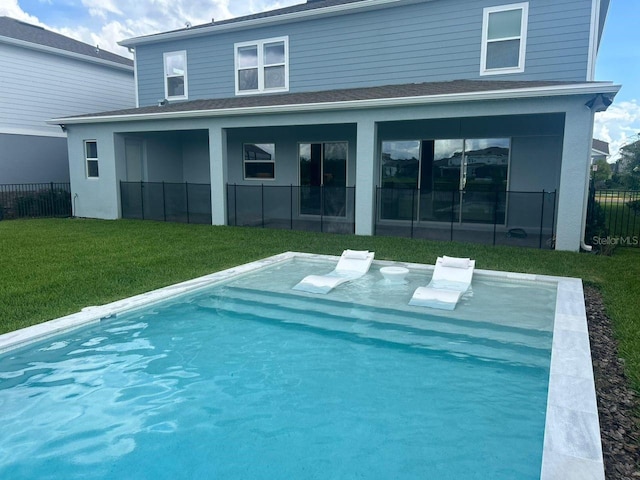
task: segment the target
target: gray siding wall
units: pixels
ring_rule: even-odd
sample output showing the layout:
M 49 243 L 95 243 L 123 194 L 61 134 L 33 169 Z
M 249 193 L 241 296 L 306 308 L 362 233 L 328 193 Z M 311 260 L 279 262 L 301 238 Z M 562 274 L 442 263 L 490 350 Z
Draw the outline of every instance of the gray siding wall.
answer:
M 31 136 L 23 135 L 8 135 L 0 133 L 0 184 L 40 183 L 49 182 L 69 182 L 69 166 L 67 156 L 67 139 L 62 137 Z
M 587 77 L 588 52 L 591 16 L 591 0 L 530 0 L 525 72 L 519 74 L 479 76 L 483 7 L 518 2 L 506 0 L 433 0 L 371 11 L 260 28 L 140 46 L 136 48 L 140 106 L 151 105 L 164 97 L 163 72 L 163 52 L 187 50 L 189 99 L 231 97 L 235 95 L 234 72 L 234 43 L 289 35 L 290 75 L 290 92 L 297 92 L 403 83 L 485 78 L 511 80 L 551 80 L 584 81 Z
M 53 118 L 125 108 L 135 107 L 135 96 L 133 72 L 114 69 L 69 58 L 5 44 L 0 44 L 0 62 L 3 66 L 0 75 L 2 86 L 2 95 L 0 103 L 0 133 L 25 133 L 58 136 L 62 133 L 59 126 L 46 124 L 46 121 Z

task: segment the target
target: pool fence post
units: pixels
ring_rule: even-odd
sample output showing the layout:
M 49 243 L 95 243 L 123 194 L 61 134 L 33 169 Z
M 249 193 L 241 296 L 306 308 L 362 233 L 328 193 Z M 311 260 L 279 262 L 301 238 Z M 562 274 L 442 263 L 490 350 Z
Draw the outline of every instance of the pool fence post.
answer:
M 262 228 L 266 227 L 265 226 L 264 215 L 264 183 L 262 183 L 261 186 L 261 220 Z
M 416 189 L 412 189 L 412 206 L 411 219 L 411 223 L 410 238 L 414 238 L 414 219 L 416 214 L 415 210 L 415 193 Z
M 144 186 L 142 179 L 140 182 L 140 192 L 141 208 L 141 212 L 142 220 L 146 219 L 145 218 L 144 207 L 144 192 L 143 194 Z
M 165 182 L 163 179 L 162 184 L 162 189 L 163 209 L 163 219 L 165 223 L 167 221 L 166 212 L 166 201 L 165 186 Z
M 499 193 L 497 189 L 495 191 L 494 198 L 493 219 L 493 244 L 491 245 L 495 246 L 496 244 L 496 236 L 497 220 L 498 198 Z
M 377 235 L 378 217 L 379 219 L 380 211 L 380 205 L 381 187 L 376 187 L 375 199 L 374 222 L 374 230 L 373 232 L 374 236 Z M 354 228 L 355 226 L 355 220 L 354 223 Z
M 293 184 L 290 184 L 290 230 L 293 230 Z
M 460 191 L 458 190 L 454 190 L 452 189 L 451 203 L 451 207 L 450 209 L 451 213 L 450 218 L 450 241 L 453 241 L 453 231 L 454 219 L 454 215 L 455 195 L 457 191 L 460 196 Z
M 185 203 L 186 209 L 187 219 L 187 223 L 190 223 L 189 201 L 189 197 L 188 182 L 185 182 L 185 197 L 186 205 Z
M 553 197 L 554 201 L 553 202 L 552 217 L 551 227 L 552 225 L 551 232 L 551 239 L 554 250 L 555 248 L 555 241 L 553 240 L 555 235 L 555 224 L 556 212 L 557 192 L 557 188 L 553 193 Z
M 324 233 L 324 185 L 320 185 L 320 215 L 320 229 L 321 233 Z
M 543 189 L 542 193 L 541 214 L 540 224 L 539 239 L 539 249 L 542 249 L 542 239 L 544 220 L 545 195 L 545 190 Z

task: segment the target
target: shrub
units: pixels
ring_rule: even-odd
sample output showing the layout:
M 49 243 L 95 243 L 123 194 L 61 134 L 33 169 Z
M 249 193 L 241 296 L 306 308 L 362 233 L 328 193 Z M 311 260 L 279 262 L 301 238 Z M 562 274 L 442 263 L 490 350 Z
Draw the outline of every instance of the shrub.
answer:
M 635 201 L 630 201 L 625 204 L 633 211 L 635 215 L 640 215 L 640 200 L 633 200 Z

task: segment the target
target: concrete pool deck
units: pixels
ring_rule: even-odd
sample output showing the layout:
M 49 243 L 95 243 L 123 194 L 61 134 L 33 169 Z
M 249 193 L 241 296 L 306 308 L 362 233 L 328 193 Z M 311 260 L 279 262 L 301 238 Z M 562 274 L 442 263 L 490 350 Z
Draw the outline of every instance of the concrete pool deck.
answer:
M 581 279 L 492 271 L 476 269 L 474 274 L 484 277 L 552 283 L 557 285 L 557 291 L 550 370 L 541 476 L 541 480 L 605 480 L 595 388 L 582 283 Z M 278 255 L 104 305 L 85 308 L 80 312 L 34 326 L 0 335 L 0 354 L 71 330 L 96 323 L 122 313 L 146 307 L 183 294 L 190 293 L 256 270 L 276 265 L 296 258 L 337 262 L 338 257 L 291 252 Z M 375 261 L 374 265 L 404 267 L 413 271 L 429 273 L 434 269 L 432 265 L 385 261 Z

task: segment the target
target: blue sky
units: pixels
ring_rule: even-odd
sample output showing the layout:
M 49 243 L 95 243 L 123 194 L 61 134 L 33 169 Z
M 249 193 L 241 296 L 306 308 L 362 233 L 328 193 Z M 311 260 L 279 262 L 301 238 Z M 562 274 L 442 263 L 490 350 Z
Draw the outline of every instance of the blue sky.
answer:
M 126 50 L 116 44 L 119 40 L 183 27 L 187 21 L 194 25 L 209 22 L 214 18 L 219 20 L 301 3 L 305 0 L 0 0 L 0 15 L 6 15 L 44 27 L 122 55 L 127 55 Z M 612 0 L 596 66 L 596 80 L 609 81 L 624 85 L 608 111 L 597 115 L 594 131 L 594 136 L 610 143 L 613 152 L 640 133 L 640 26 L 640 0 Z

